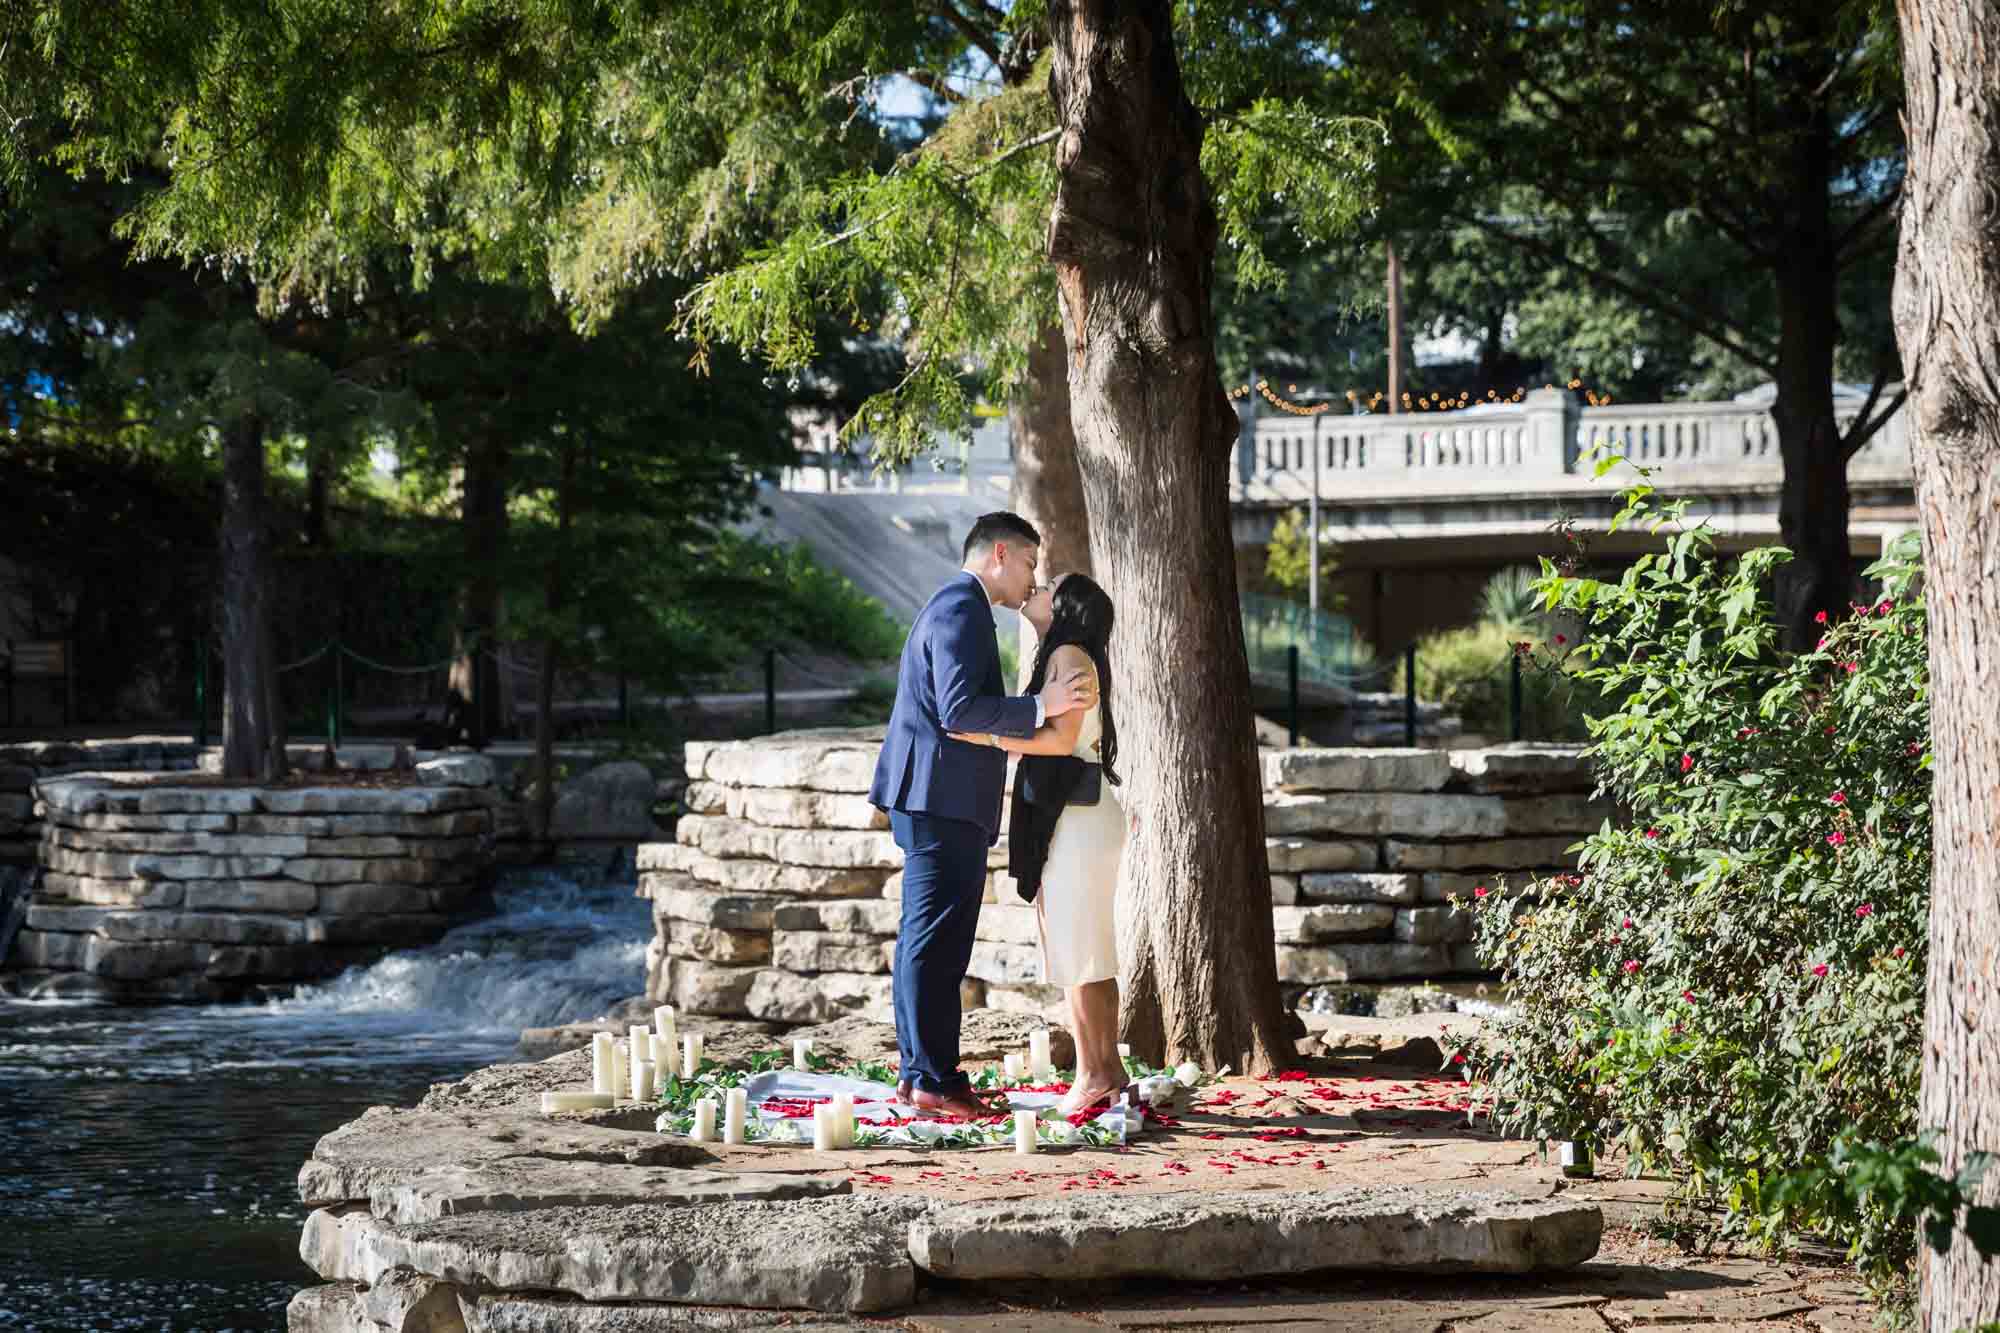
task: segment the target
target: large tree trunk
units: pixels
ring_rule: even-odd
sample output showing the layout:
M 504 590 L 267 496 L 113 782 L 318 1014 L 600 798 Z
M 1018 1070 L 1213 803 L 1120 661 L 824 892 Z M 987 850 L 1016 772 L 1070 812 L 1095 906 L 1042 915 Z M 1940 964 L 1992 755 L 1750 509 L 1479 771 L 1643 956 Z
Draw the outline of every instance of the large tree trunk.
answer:
M 1053 0 L 1048 13 L 1056 53 L 1050 88 L 1062 130 L 1049 246 L 1061 297 L 1073 419 L 1090 513 L 1119 517 L 1092 529 L 1094 565 L 1118 608 L 1111 697 L 1119 724 L 1124 797 L 1139 826 L 1127 850 L 1121 954 L 1128 978 L 1120 1027 L 1138 1055 L 1267 1072 L 1291 1055 L 1277 983 L 1259 768 L 1234 569 L 1227 476 L 1237 424 L 1216 365 L 1211 297 L 1217 224 L 1198 159 L 1203 125 L 1183 91 L 1167 0 Z
M 277 687 L 266 613 L 265 455 L 263 422 L 247 413 L 230 424 L 224 435 L 224 503 L 222 521 L 222 649 L 224 662 L 223 777 L 269 781 L 283 774 L 284 756 Z
M 1791 176 L 1800 211 L 1775 276 L 1780 325 L 1776 393 L 1772 409 L 1783 466 L 1779 514 L 1781 537 L 1795 558 L 1779 568 L 1774 591 L 1777 610 L 1793 650 L 1809 650 L 1823 632 L 1815 616 L 1844 614 L 1854 591 L 1845 461 L 1834 413 L 1832 387 L 1835 347 L 1839 334 L 1837 303 L 1838 266 L 1836 241 L 1829 209 L 1832 131 L 1824 101 L 1815 100 L 1791 113 L 1799 127 Z
M 1052 326 L 1044 330 L 1031 350 L 1026 381 L 1009 409 L 1014 469 L 1010 493 L 1010 507 L 1036 527 L 1042 536 L 1041 558 L 1044 574 L 1093 573 L 1089 523 L 1071 418 L 1067 364 L 1061 328 Z M 1025 618 L 1019 618 L 1020 686 L 1024 688 L 1033 666 L 1038 637 Z
M 1899 0 L 1907 100 L 1908 166 L 1894 307 L 1906 378 L 1928 593 L 1932 703 L 1934 846 L 1920 1124 L 1938 1131 L 1944 1172 L 1956 1174 L 1971 1151 L 2000 1149 L 2000 855 L 1994 837 L 2000 823 L 2000 644 L 1992 633 L 2000 615 L 2000 297 L 2000 10 L 1987 0 Z M 2000 1318 L 2000 1262 L 1983 1262 L 1961 1233 L 1947 1254 L 1920 1259 L 1923 1321 L 1931 1333 L 1945 1333 Z M 2000 1201 L 2000 1172 L 1979 1186 L 1980 1203 Z
M 466 700 L 473 744 L 482 745 L 512 721 L 512 709 L 505 706 L 513 683 L 504 677 L 497 656 L 501 606 L 500 562 L 506 538 L 508 449 L 504 442 L 484 436 L 467 450 L 461 493 L 461 527 L 465 565 L 460 597 L 459 625 L 454 636 L 455 661 L 449 672 L 449 685 Z

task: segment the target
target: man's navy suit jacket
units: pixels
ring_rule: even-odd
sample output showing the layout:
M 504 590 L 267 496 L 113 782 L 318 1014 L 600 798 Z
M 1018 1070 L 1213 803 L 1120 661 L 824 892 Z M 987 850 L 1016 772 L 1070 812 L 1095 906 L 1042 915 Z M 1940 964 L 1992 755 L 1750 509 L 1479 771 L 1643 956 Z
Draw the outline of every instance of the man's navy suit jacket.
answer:
M 1007 696 L 990 602 L 976 577 L 967 571 L 950 581 L 933 596 L 916 618 L 901 657 L 895 703 L 868 797 L 876 807 L 971 822 L 987 830 L 989 844 L 998 839 L 1007 756 L 993 747 L 952 740 L 947 732 L 990 733 L 1018 738 L 1033 736 L 1037 712 L 1033 696 Z

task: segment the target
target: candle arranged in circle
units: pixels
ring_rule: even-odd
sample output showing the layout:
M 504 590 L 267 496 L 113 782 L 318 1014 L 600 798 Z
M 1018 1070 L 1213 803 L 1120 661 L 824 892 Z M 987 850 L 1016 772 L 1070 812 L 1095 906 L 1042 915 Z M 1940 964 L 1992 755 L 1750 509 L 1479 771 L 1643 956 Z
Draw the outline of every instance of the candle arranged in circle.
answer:
M 1014 1111 L 1015 1150 L 1017 1154 L 1028 1154 L 1036 1151 L 1036 1113 L 1032 1110 L 1022 1109 Z
M 613 1095 L 606 1093 L 571 1091 L 553 1091 L 541 1093 L 541 1109 L 544 1114 L 563 1111 L 610 1109 L 614 1102 Z
M 837 1127 L 833 1105 L 829 1103 L 821 1103 L 813 1107 L 813 1119 L 814 1149 L 819 1152 L 833 1151 L 837 1145 Z
M 629 1030 L 629 1042 L 628 1059 L 630 1066 L 634 1068 L 641 1063 L 650 1063 L 652 1059 L 652 1033 L 649 1027 L 634 1025 Z
M 655 1069 L 655 1065 L 650 1061 L 634 1060 L 631 1066 L 631 1096 L 634 1101 L 643 1102 L 652 1100 Z
M 1004 1055 L 1003 1064 L 1005 1082 L 1010 1085 L 1017 1084 L 1021 1081 L 1023 1067 L 1021 1055 L 1017 1052 L 1009 1052 Z
M 1047 1029 L 1041 1029 L 1030 1032 L 1029 1061 L 1031 1074 L 1037 1079 L 1045 1080 L 1051 1077 L 1054 1071 L 1051 1055 L 1050 1035 Z
M 703 1098 L 694 1104 L 694 1122 L 692 1138 L 699 1142 L 715 1142 L 717 1135 L 717 1104 L 713 1098 Z
M 693 1079 L 698 1072 L 702 1060 L 704 1039 L 700 1033 L 688 1033 L 683 1038 L 683 1050 L 682 1078 Z
M 610 1033 L 600 1032 L 594 1035 L 592 1041 L 592 1085 L 594 1093 L 614 1096 L 618 1088 L 615 1082 L 615 1039 Z
M 726 1091 L 724 1105 L 724 1123 L 723 1140 L 725 1144 L 740 1145 L 746 1142 L 747 1094 L 743 1088 L 733 1088 Z
M 624 1045 L 614 1040 L 612 1047 L 613 1074 L 612 1087 L 616 1094 L 622 1096 L 628 1091 L 630 1078 L 628 1053 Z
M 812 1040 L 808 1038 L 799 1038 L 793 1042 L 793 1069 L 797 1071 L 810 1071 L 810 1056 L 812 1049 Z
M 834 1095 L 832 1102 L 835 1114 L 837 1143 L 840 1148 L 851 1148 L 854 1144 L 855 1122 L 855 1108 L 854 1099 L 851 1094 L 841 1093 Z

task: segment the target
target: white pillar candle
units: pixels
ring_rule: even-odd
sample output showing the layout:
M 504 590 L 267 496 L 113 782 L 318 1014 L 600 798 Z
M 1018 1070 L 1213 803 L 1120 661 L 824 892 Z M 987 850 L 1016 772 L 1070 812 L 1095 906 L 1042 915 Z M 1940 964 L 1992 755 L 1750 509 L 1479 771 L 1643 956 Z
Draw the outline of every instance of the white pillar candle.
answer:
M 570 1091 L 541 1093 L 541 1109 L 544 1114 L 562 1111 L 609 1109 L 614 1105 L 615 1098 L 611 1094 L 605 1093 Z
M 615 1094 L 615 1040 L 610 1033 L 598 1032 L 592 1038 L 592 1076 L 593 1092 L 600 1094 Z
M 1130 1058 L 1131 1054 L 1131 1049 L 1128 1043 L 1117 1043 L 1117 1052 L 1121 1060 Z
M 797 1071 L 809 1071 L 810 1067 L 809 1057 L 812 1050 L 812 1041 L 808 1038 L 799 1038 L 793 1042 L 793 1068 Z
M 694 1103 L 694 1123 L 692 1137 L 697 1142 L 714 1142 L 717 1137 L 717 1104 L 713 1098 L 704 1098 Z
M 628 1068 L 634 1068 L 641 1063 L 648 1063 L 652 1061 L 651 1029 L 643 1026 L 633 1026 L 629 1029 Z
M 747 1092 L 740 1087 L 726 1090 L 724 1105 L 724 1125 L 723 1140 L 725 1144 L 740 1145 L 746 1142 L 745 1127 L 747 1112 Z
M 670 1075 L 677 1067 L 675 1047 L 676 1043 L 664 1040 L 656 1033 L 648 1039 L 649 1054 L 648 1058 L 665 1075 Z
M 690 1079 L 695 1078 L 702 1060 L 704 1040 L 700 1033 L 688 1033 L 683 1038 L 683 1058 L 682 1077 Z
M 656 1035 L 666 1039 L 671 1045 L 675 1034 L 676 1012 L 672 1006 L 658 1006 L 654 1011 L 654 1028 Z
M 831 1152 L 837 1147 L 837 1128 L 834 1109 L 830 1103 L 815 1104 L 813 1118 L 814 1150 L 818 1152 Z
M 834 1095 L 832 1103 L 834 1110 L 838 1146 L 842 1148 L 854 1147 L 855 1119 L 854 1097 L 850 1094 L 841 1093 Z
M 1022 1058 L 1018 1052 L 1008 1052 L 1003 1057 L 1004 1080 L 1009 1085 L 1019 1084 L 1022 1074 Z
M 623 1045 L 614 1041 L 612 1048 L 613 1071 L 612 1088 L 614 1095 L 622 1095 L 629 1090 L 630 1073 L 629 1068 L 628 1053 Z
M 1040 1029 L 1030 1033 L 1029 1060 L 1030 1072 L 1037 1080 L 1045 1080 L 1053 1074 L 1050 1039 L 1048 1029 Z
M 631 1067 L 631 1094 L 633 1101 L 646 1102 L 653 1100 L 656 1067 L 651 1061 L 633 1060 Z
M 1022 1109 L 1014 1111 L 1015 1150 L 1017 1154 L 1029 1154 L 1036 1151 L 1036 1113 L 1032 1110 Z

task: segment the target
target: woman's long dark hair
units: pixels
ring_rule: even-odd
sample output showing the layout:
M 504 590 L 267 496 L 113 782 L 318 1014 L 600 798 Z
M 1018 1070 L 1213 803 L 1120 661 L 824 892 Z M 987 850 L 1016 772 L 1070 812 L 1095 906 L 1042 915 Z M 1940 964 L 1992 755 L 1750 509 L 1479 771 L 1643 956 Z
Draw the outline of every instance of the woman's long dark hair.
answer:
M 1100 762 L 1105 780 L 1117 786 L 1122 782 L 1114 768 L 1117 754 L 1117 737 L 1112 705 L 1112 676 L 1108 660 L 1108 647 L 1115 617 L 1112 601 L 1096 581 L 1078 572 L 1061 577 L 1052 595 L 1052 623 L 1039 645 L 1028 690 L 1031 695 L 1041 690 L 1046 683 L 1049 660 L 1055 649 L 1069 644 L 1083 648 L 1096 666 L 1100 687 L 1101 725 Z

